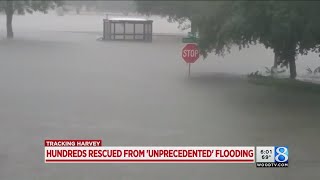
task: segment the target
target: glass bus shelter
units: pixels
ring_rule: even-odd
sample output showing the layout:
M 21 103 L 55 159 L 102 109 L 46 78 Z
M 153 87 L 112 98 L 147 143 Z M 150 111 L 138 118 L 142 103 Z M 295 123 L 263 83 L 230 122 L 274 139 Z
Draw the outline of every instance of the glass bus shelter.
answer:
M 152 42 L 152 25 L 153 21 L 151 20 L 142 19 L 136 18 L 111 18 L 109 19 L 104 19 L 103 22 L 103 40 L 120 40 L 135 41 L 139 41 Z

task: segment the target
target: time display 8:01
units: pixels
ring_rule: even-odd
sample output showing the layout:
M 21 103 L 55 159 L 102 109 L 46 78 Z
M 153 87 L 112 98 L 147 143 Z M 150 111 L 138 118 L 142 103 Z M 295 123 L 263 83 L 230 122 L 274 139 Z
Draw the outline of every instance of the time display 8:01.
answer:
M 260 153 L 263 154 L 272 154 L 272 150 L 261 150 Z

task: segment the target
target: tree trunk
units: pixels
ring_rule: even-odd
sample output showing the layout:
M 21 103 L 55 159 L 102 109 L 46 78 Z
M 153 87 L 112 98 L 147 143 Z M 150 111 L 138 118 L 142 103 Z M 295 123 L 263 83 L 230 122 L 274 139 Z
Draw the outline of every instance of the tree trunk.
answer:
M 296 56 L 296 43 L 290 43 L 289 42 L 290 46 L 289 45 L 286 54 L 287 52 L 287 61 L 289 65 L 290 71 L 290 77 L 291 79 L 295 79 L 297 75 L 296 70 L 296 62 L 295 64 Z
M 12 25 L 13 13 L 14 13 L 13 6 L 13 2 L 11 1 L 7 1 L 7 5 L 5 10 L 6 14 L 6 18 L 7 34 L 7 38 L 10 39 L 14 37 Z
M 277 52 L 275 50 L 274 55 L 274 63 L 273 67 L 276 68 L 277 68 L 278 64 L 278 62 L 279 56 Z
M 295 58 L 294 57 L 290 59 L 289 60 L 290 74 L 290 78 L 293 79 L 295 79 L 297 75 L 296 71 L 296 67 Z
M 280 57 L 279 56 L 279 52 L 275 50 L 274 51 L 274 63 L 272 67 L 271 68 L 271 75 L 273 76 L 277 74 L 278 70 L 277 69 Z
M 290 78 L 293 79 L 295 79 L 297 75 L 296 68 L 296 64 L 295 62 L 297 53 L 296 49 L 297 47 L 297 43 L 298 42 L 294 41 L 294 37 L 293 37 L 292 33 L 288 33 L 289 35 L 287 41 L 283 44 L 285 44 L 286 48 L 284 48 L 284 49 L 280 55 L 281 55 L 281 60 L 284 59 L 286 65 L 289 65 L 290 74 Z

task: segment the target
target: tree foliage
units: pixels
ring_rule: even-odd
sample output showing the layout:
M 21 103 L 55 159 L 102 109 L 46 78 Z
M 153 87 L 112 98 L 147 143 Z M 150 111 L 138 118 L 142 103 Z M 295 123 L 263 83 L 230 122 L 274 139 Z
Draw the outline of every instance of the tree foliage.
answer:
M 49 0 L 5 0 L 3 1 L 4 0 L 0 1 L 0 12 L 1 10 L 3 11 L 7 8 L 8 4 L 12 3 L 13 5 L 13 10 L 17 13 L 19 14 L 32 13 L 35 11 L 44 12 L 42 13 L 47 13 L 48 10 L 51 9 L 55 8 L 57 5 L 59 6 L 63 4 L 63 1 L 55 0 L 57 1 Z
M 37 1 L 31 0 L 4 0 L 0 1 L 0 11 L 5 11 L 7 19 L 7 37 L 9 38 L 13 38 L 12 21 L 14 13 L 22 14 L 22 15 L 26 13 L 32 13 L 36 11 L 47 13 L 48 10 L 51 9 L 55 8 L 57 6 L 61 6 L 63 3 L 63 1 L 55 0 L 57 1 L 47 0 L 35 0 Z
M 127 13 L 136 11 L 135 10 L 135 3 L 132 1 L 67 1 L 65 4 L 69 6 L 74 7 L 78 10 L 80 14 L 80 10 L 83 6 L 84 7 L 87 9 L 91 9 L 96 11 L 105 12 L 114 12 L 112 11 Z
M 320 26 L 317 20 L 320 16 L 320 2 L 308 2 L 298 1 L 294 2 L 284 1 L 230 1 L 217 4 L 219 7 L 214 10 L 211 15 L 203 18 L 199 23 L 200 37 L 200 46 L 203 53 L 214 52 L 219 55 L 223 55 L 232 45 L 236 45 L 240 48 L 259 43 L 263 44 L 267 48 L 272 48 L 279 57 L 280 61 L 278 63 L 290 66 L 290 70 L 291 78 L 295 78 L 296 74 L 295 61 L 297 54 L 306 55 L 309 51 L 319 53 L 320 37 Z
M 194 23 L 201 13 L 205 9 L 209 10 L 206 6 L 208 2 L 204 1 L 138 1 L 140 0 L 136 1 L 137 9 L 138 12 L 145 15 L 158 15 L 163 17 L 167 17 L 169 22 L 177 22 L 181 25 L 183 25 L 182 28 L 185 29 L 191 28 L 192 31 L 196 31 L 196 27 L 190 27 L 196 24 L 194 24 Z M 191 21 L 192 24 L 183 24 L 187 21 Z
M 163 15 L 180 22 L 184 20 L 192 18 L 192 22 L 199 32 L 200 37 L 199 44 L 201 52 L 204 56 L 212 52 L 218 55 L 223 55 L 230 52 L 231 46 L 237 46 L 241 49 L 258 43 L 262 44 L 267 48 L 271 48 L 279 59 L 278 63 L 290 67 L 291 78 L 296 78 L 296 72 L 295 62 L 297 54 L 305 55 L 309 52 L 320 53 L 320 23 L 318 23 L 320 16 L 320 2 L 314 1 L 270 1 L 205 1 L 195 2 L 183 1 L 179 2 L 165 1 L 159 2 L 149 1 L 148 3 L 142 2 L 138 3 L 138 10 L 145 13 Z

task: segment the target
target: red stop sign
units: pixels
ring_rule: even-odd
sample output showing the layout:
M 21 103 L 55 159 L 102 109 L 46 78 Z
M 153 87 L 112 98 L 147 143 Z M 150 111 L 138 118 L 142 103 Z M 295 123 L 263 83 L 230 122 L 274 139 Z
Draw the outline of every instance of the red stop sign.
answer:
M 186 61 L 184 62 L 190 63 L 194 63 L 199 57 L 199 49 L 197 45 L 195 44 L 187 44 L 182 50 L 182 58 Z

